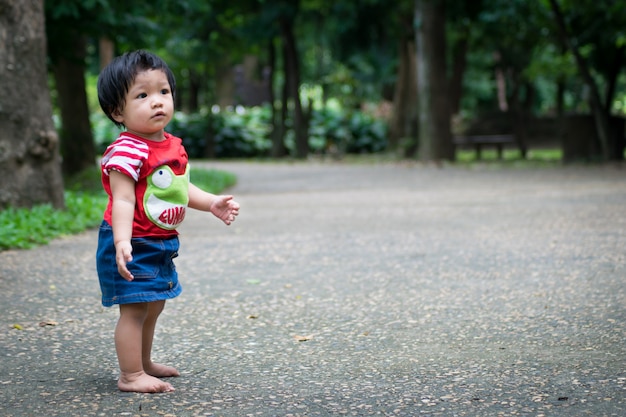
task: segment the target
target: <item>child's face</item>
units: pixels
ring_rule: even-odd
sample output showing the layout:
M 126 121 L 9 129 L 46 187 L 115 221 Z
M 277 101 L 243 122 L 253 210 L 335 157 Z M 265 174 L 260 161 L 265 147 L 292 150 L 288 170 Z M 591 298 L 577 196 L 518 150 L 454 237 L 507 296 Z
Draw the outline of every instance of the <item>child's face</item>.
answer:
M 123 109 L 116 112 L 112 115 L 116 121 L 123 124 L 129 132 L 153 140 L 163 140 L 163 131 L 173 116 L 174 106 L 172 92 L 166 74 L 160 70 L 148 70 L 137 74 L 125 97 L 125 104 Z

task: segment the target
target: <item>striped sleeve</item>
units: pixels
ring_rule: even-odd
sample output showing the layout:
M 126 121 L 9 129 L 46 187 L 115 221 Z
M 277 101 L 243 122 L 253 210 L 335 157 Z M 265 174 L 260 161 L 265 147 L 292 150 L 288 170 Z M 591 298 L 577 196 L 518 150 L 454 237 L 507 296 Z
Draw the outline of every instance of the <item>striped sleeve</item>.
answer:
M 148 147 L 146 143 L 126 136 L 122 136 L 116 140 L 113 144 L 108 147 L 104 154 L 101 162 L 102 170 L 105 175 L 109 175 L 111 170 L 115 170 L 127 175 L 137 181 L 139 177 L 139 173 L 144 161 L 148 158 Z

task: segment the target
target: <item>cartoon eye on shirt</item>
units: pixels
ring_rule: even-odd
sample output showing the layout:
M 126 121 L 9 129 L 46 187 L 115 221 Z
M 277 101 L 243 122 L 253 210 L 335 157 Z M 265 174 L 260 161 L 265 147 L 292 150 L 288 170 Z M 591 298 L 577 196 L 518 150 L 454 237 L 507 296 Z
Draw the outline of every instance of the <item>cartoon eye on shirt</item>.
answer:
M 177 176 L 166 164 L 156 169 L 147 179 L 147 187 L 144 196 L 144 206 L 145 212 L 149 219 L 158 226 L 164 229 L 171 230 L 176 228 L 184 219 L 188 202 L 189 166 L 187 164 L 186 173 Z
M 159 189 L 165 189 L 169 188 L 172 183 L 172 173 L 169 168 L 170 167 L 166 167 L 158 170 L 151 176 L 152 184 Z

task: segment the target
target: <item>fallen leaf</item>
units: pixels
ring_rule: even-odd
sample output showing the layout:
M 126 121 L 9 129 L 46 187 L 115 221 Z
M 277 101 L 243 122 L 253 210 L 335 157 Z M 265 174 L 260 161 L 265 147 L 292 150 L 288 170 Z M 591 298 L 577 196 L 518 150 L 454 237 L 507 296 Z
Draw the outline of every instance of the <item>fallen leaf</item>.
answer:
M 257 319 L 258 317 L 258 315 L 250 314 L 252 315 L 248 315 L 247 318 L 248 319 Z
M 261 283 L 261 280 L 257 279 L 248 279 L 247 282 L 248 284 L 253 285 L 257 285 Z
M 13 326 L 11 326 L 15 329 L 19 330 L 23 330 L 23 327 L 21 325 L 17 324 L 13 324 Z
M 40 322 L 39 325 L 40 327 L 51 326 L 55 326 L 59 324 L 58 322 L 54 321 L 42 321 L 44 322 Z
M 313 338 L 313 336 L 311 335 L 305 336 L 295 335 L 294 338 L 295 340 L 300 342 L 305 341 L 307 341 Z

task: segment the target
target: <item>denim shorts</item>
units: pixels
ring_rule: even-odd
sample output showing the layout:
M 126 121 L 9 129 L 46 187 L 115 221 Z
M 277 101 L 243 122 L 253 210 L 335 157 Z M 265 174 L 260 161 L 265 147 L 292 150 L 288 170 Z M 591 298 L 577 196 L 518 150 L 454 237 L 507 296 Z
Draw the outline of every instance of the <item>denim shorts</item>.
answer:
M 102 296 L 102 304 L 107 307 L 117 304 L 125 304 L 149 302 L 170 299 L 179 295 L 182 291 L 173 259 L 178 256 L 179 241 L 177 236 L 163 239 L 157 238 L 131 238 L 133 260 L 126 265 L 135 278 L 131 281 L 125 280 L 118 272 L 115 256 L 116 256 L 112 227 L 104 220 L 99 229 L 98 245 L 96 257 L 97 269 Z

